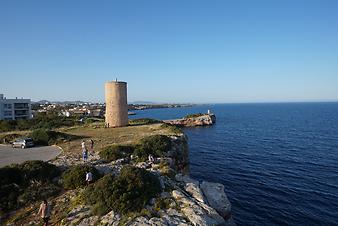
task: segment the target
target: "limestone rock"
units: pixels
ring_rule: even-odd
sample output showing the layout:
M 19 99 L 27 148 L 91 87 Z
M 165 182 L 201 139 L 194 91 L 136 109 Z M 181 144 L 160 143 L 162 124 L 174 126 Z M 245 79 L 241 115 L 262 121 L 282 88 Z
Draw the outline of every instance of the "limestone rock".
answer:
M 95 225 L 97 222 L 99 217 L 97 216 L 91 216 L 93 217 L 86 218 L 81 221 L 78 225 L 78 226 L 82 226 Z
M 121 218 L 120 214 L 117 213 L 112 210 L 113 211 L 111 211 L 107 214 L 101 217 L 101 221 L 100 221 L 102 225 L 106 225 L 117 226 L 119 223 L 121 219 Z
M 149 226 L 149 223 L 147 218 L 143 217 L 139 217 L 135 218 L 132 222 L 130 222 L 127 224 L 125 225 L 130 226 Z
M 193 225 L 203 226 L 220 225 L 225 225 L 225 220 L 213 209 L 204 204 L 203 208 L 195 202 L 190 199 L 180 191 L 175 189 L 172 193 L 173 197 L 176 199 L 179 204 L 183 214 L 186 216 Z
M 226 195 L 224 191 L 224 185 L 217 183 L 207 182 L 203 181 L 200 186 L 210 206 L 216 210 L 222 217 L 226 219 L 230 216 L 231 212 L 231 204 Z
M 204 203 L 206 202 L 205 197 L 204 198 L 203 193 L 198 184 L 192 183 L 187 183 L 185 186 L 185 190 L 194 198 L 198 201 Z
M 151 218 L 149 221 L 149 225 L 154 226 L 168 226 L 168 225 L 167 221 L 161 218 Z

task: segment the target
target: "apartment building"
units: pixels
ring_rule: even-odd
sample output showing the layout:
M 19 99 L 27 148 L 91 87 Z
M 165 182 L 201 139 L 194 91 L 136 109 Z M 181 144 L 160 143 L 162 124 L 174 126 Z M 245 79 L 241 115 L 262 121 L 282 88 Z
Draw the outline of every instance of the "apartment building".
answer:
M 10 120 L 25 119 L 29 119 L 32 117 L 31 110 L 31 100 L 29 99 L 17 99 L 19 98 L 13 99 L 9 99 L 5 98 L 3 94 L 0 94 L 0 120 Z

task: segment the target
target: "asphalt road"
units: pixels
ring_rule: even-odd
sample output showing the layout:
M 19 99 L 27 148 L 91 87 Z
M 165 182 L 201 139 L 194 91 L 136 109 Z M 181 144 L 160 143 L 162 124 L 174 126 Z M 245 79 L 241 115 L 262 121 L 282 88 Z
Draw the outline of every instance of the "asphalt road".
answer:
M 21 163 L 28 160 L 40 160 L 47 161 L 52 159 L 56 157 L 61 151 L 58 147 L 54 146 L 42 146 L 29 148 L 25 149 L 17 148 L 12 148 L 11 146 L 5 145 L 0 145 L 0 167 L 1 167 L 14 163 Z

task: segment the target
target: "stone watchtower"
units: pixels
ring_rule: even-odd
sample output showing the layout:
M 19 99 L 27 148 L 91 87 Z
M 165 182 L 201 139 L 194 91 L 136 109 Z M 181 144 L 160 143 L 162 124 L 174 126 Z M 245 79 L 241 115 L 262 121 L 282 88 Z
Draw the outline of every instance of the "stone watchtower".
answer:
M 105 120 L 106 124 L 110 127 L 120 127 L 127 126 L 128 124 L 128 115 L 127 92 L 127 84 L 128 83 L 119 81 L 115 80 L 117 81 L 113 81 L 107 82 L 105 84 L 105 97 L 106 107 Z

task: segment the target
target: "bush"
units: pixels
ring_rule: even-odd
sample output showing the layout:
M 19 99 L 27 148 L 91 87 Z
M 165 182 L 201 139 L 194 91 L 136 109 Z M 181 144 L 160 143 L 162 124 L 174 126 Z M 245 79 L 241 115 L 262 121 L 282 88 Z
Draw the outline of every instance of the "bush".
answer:
M 38 160 L 35 160 L 31 161 L 27 161 L 17 166 L 20 170 L 24 180 L 27 183 L 32 180 L 45 181 L 50 181 L 54 178 L 60 174 L 60 170 L 55 165 L 42 161 Z
M 30 136 L 34 141 L 36 144 L 43 145 L 50 145 L 58 143 L 60 141 L 77 139 L 78 138 L 82 138 L 77 136 L 63 133 L 51 130 L 41 129 L 35 129 L 30 135 Z
M 195 114 L 189 114 L 184 117 L 187 118 L 192 118 L 199 117 L 204 115 L 206 115 L 201 113 L 197 113 Z
M 83 187 L 86 185 L 85 176 L 86 176 L 86 172 L 90 171 L 93 175 L 93 181 L 95 181 L 101 177 L 100 173 L 95 169 L 97 168 L 87 165 L 75 165 L 63 173 L 62 178 L 63 187 L 67 189 L 74 189 L 78 188 Z
M 149 200 L 161 192 L 161 188 L 159 180 L 157 176 L 143 169 L 130 166 L 126 166 L 122 168 L 120 175 L 114 178 L 110 175 L 106 175 L 94 184 L 85 189 L 86 204 L 93 205 L 93 211 L 97 214 L 104 214 L 112 209 L 124 214 L 132 212 L 139 212 Z
M 114 180 L 112 175 L 108 174 L 103 177 L 103 178 L 99 179 L 96 183 L 86 188 L 84 198 L 85 196 L 85 201 L 87 204 L 94 205 L 92 208 L 92 212 L 97 215 L 103 215 L 108 212 L 112 208 L 110 202 L 110 198 L 112 195 L 114 186 L 113 185 Z
M 9 211 L 13 209 L 17 208 L 17 197 L 19 196 L 20 192 L 20 187 L 15 184 L 8 184 L 4 185 L 1 185 L 0 190 L 0 215 Z
M 46 199 L 49 197 L 56 195 L 61 191 L 61 188 L 51 183 L 33 183 L 25 189 L 23 193 L 18 196 L 18 203 L 23 204 L 24 204 L 41 200 Z
M 163 124 L 162 123 L 161 128 L 165 128 L 170 130 L 172 133 L 177 134 L 182 134 L 183 132 L 182 128 L 176 125 L 166 124 L 167 123 Z
M 142 168 L 138 168 L 130 166 L 125 166 L 121 171 L 120 175 L 116 179 L 113 184 L 114 188 L 114 192 L 111 197 L 112 205 L 118 211 L 122 213 L 135 212 L 140 211 L 150 199 L 154 197 L 161 192 L 161 186 L 158 177 Z
M 59 175 L 59 169 L 55 166 L 51 164 L 41 161 L 27 161 L 21 164 L 14 164 L 6 167 L 0 168 L 0 214 L 7 212 L 16 208 L 21 204 L 26 204 L 32 201 L 40 200 L 56 194 L 61 190 L 57 186 L 51 183 L 53 178 Z
M 2 135 L 0 138 L 0 143 L 7 144 L 8 144 L 17 139 L 18 137 L 19 139 L 22 135 L 14 133 L 10 134 Z
M 48 143 L 50 139 L 49 135 L 47 130 L 43 129 L 37 129 L 33 131 L 30 136 L 34 140 L 35 144 L 46 145 L 48 145 Z
M 16 125 L 16 121 L 2 120 L 0 120 L 0 132 L 5 132 L 10 131 L 14 129 Z
M 134 151 L 134 147 L 129 145 L 111 145 L 113 146 L 109 146 L 102 149 L 99 154 L 101 158 L 110 161 L 114 161 L 118 159 L 126 157 Z
M 156 157 L 161 157 L 167 152 L 171 149 L 171 142 L 170 138 L 164 135 L 154 135 L 142 139 L 135 149 L 134 154 L 138 156 L 141 160 L 143 160 L 147 159 L 150 154 Z
M 0 169 L 0 180 L 1 186 L 11 184 L 21 185 L 24 182 L 23 177 L 21 173 L 21 170 L 16 166 L 18 165 L 11 165 L 13 166 L 8 166 L 1 168 Z
M 9 120 L 11 121 L 5 120 L 0 120 L 0 132 L 3 132 L 15 130 L 41 129 L 41 128 L 45 129 L 49 129 L 58 128 L 64 126 L 72 126 L 76 125 L 80 123 L 77 117 L 69 117 L 59 116 L 55 113 L 45 114 L 39 113 L 41 114 L 37 114 L 33 119 Z
M 144 125 L 157 123 L 161 122 L 159 120 L 148 118 L 138 118 L 140 119 L 135 119 L 129 120 L 129 124 L 132 125 Z

